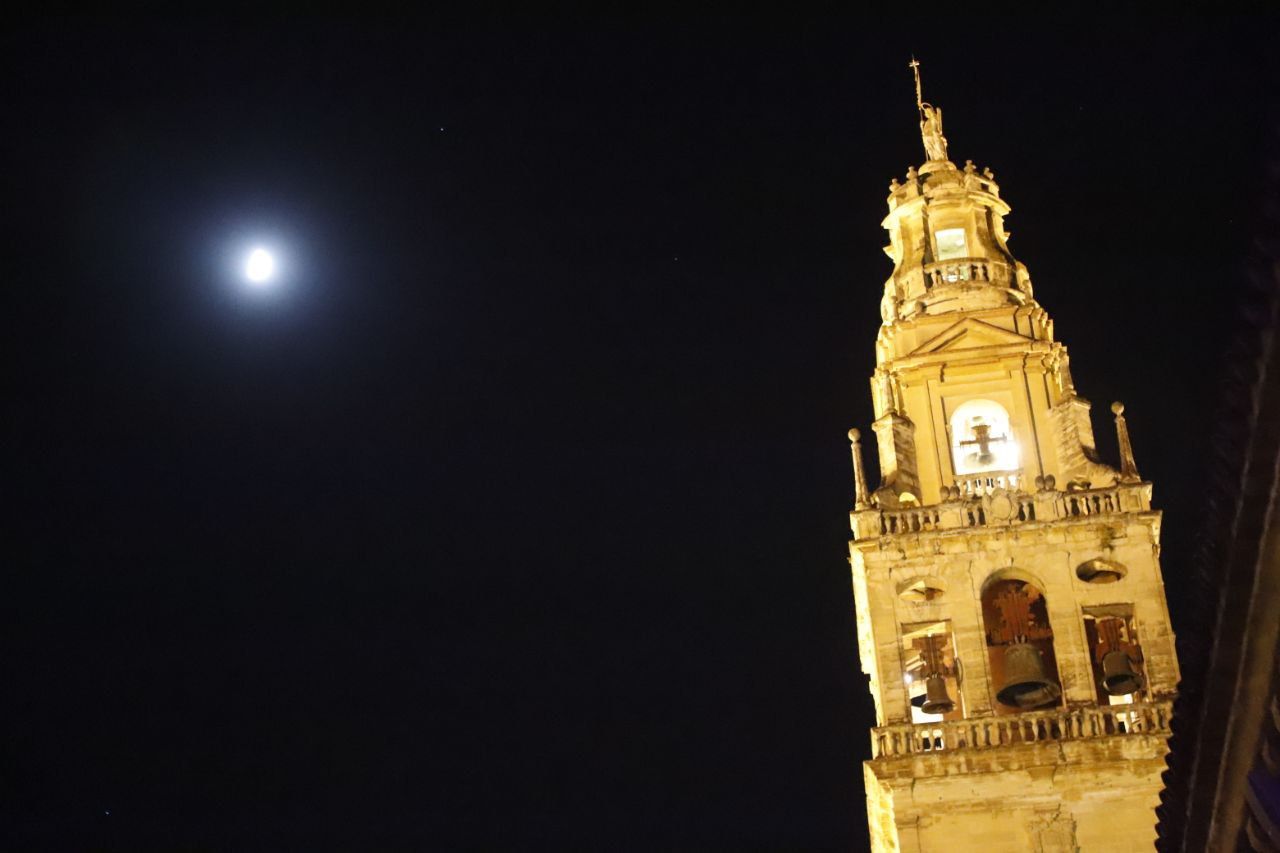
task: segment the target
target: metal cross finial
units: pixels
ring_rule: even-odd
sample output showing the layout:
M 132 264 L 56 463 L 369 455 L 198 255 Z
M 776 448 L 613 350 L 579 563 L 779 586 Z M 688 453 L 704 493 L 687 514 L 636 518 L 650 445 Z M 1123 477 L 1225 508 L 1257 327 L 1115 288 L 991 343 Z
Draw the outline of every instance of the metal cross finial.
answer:
M 920 74 L 919 72 L 920 64 L 913 55 L 911 60 L 909 66 L 913 71 L 914 76 L 917 102 L 918 109 L 923 113 L 923 106 Z

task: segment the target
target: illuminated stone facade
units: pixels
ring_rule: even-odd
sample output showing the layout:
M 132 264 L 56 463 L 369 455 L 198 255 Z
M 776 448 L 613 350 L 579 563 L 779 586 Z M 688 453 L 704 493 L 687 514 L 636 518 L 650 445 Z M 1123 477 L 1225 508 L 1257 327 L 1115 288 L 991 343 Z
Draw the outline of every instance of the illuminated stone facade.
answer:
M 881 485 L 872 492 L 865 484 L 858 431 L 852 431 L 856 487 L 850 550 L 860 657 L 874 697 L 878 722 L 864 773 L 874 851 L 1126 851 L 1152 848 L 1172 699 L 1179 676 L 1159 562 L 1160 513 L 1151 508 L 1151 486 L 1138 475 L 1120 405 L 1113 405 L 1122 460 L 1117 468 L 1102 463 L 1095 452 L 1089 405 L 1074 389 L 1066 347 L 1055 340 L 1052 320 L 1035 299 L 1028 270 L 1009 253 L 1003 219 L 1010 212 L 991 171 L 947 161 L 940 110 L 921 102 L 921 128 L 930 161 L 890 184 L 887 252 L 895 266 L 885 286 L 872 385 Z

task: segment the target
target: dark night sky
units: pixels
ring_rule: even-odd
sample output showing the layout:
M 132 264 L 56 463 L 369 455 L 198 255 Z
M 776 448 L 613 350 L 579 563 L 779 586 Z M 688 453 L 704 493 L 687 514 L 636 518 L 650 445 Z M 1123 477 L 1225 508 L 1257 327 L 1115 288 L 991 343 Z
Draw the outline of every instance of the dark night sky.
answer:
M 1275 21 L 999 26 L 997 21 L 879 22 L 854 19 L 669 24 L 487 21 L 484 25 L 270 21 L 253 30 L 214 23 L 70 20 L 11 29 L 4 42 L 7 362 L 8 585 L 0 601 L 0 834 L 24 849 L 768 848 L 865 849 L 861 773 L 873 711 L 857 662 L 846 548 L 851 485 L 845 430 L 871 421 L 868 384 L 886 260 L 880 226 L 889 179 L 922 160 L 907 58 L 922 57 L 927 98 L 944 107 L 953 158 L 992 166 L 1012 207 L 1011 242 L 1070 351 L 1105 454 L 1115 458 L 1107 402 L 1126 401 L 1139 465 L 1165 511 L 1165 570 L 1176 618 L 1195 605 L 1179 593 L 1196 527 L 1201 464 L 1254 216 L 1268 102 L 1276 92 Z M 289 292 L 275 301 L 244 299 L 226 268 L 229 251 L 261 233 L 289 247 Z

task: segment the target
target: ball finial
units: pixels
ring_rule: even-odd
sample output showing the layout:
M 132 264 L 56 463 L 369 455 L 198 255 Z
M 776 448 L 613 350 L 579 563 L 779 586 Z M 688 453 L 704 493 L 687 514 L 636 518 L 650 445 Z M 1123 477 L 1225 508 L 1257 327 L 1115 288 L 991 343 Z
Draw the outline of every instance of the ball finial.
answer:
M 848 437 L 850 441 L 855 443 L 860 440 L 860 431 L 855 428 L 848 431 Z
M 1112 403 L 1111 410 L 1114 414 L 1118 416 L 1123 414 L 1124 410 L 1124 406 L 1122 402 L 1117 401 Z

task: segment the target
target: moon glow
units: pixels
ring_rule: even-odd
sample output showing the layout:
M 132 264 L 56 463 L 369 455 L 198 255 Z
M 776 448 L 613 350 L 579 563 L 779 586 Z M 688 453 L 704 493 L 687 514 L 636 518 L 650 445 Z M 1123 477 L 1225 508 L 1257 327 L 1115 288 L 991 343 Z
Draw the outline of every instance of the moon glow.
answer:
M 255 248 L 248 256 L 244 268 L 246 279 L 255 284 L 264 284 L 268 282 L 274 277 L 276 266 L 274 257 L 266 250 L 262 248 Z

